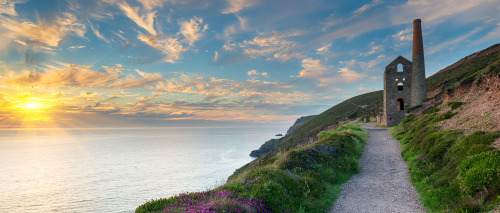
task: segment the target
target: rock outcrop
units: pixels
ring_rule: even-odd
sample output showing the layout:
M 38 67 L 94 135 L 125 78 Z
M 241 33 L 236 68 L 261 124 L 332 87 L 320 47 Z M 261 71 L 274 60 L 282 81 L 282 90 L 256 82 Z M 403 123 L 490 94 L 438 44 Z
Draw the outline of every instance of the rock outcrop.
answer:
M 251 157 L 258 157 L 262 155 L 267 153 L 277 146 L 280 142 L 280 140 L 278 139 L 272 139 L 267 141 L 258 149 L 257 150 L 253 150 L 250 154 Z M 307 122 L 317 116 L 315 115 L 311 115 L 309 116 L 305 116 L 298 118 L 294 124 L 289 128 L 286 134 L 287 135 L 291 134 L 294 131 Z

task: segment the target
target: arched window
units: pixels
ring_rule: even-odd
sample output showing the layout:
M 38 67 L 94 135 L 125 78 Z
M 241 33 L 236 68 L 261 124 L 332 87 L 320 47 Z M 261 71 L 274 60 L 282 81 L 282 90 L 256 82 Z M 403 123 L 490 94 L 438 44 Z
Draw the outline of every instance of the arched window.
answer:
M 403 91 L 403 83 L 398 83 L 397 85 L 398 91 Z
M 397 67 L 397 72 L 403 72 L 403 65 L 402 64 L 398 64 Z
M 399 110 L 404 110 L 405 109 L 404 106 L 404 100 L 402 98 L 398 98 L 400 99 L 397 99 Z

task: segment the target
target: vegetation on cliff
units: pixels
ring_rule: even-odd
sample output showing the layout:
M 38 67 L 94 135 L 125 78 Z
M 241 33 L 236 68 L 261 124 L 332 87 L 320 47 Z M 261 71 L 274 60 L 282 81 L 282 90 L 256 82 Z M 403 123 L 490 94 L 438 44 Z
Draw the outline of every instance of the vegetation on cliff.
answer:
M 318 133 L 318 140 L 304 146 L 291 148 L 263 161 L 260 157 L 256 160 L 262 163 L 250 170 L 241 169 L 228 179 L 227 183 L 215 189 L 204 192 L 188 193 L 172 197 L 150 201 L 138 207 L 136 213 L 161 211 L 174 212 L 199 211 L 203 210 L 210 212 L 327 212 L 340 191 L 340 186 L 353 174 L 359 171 L 358 159 L 361 155 L 365 141 L 368 137 L 368 133 L 356 125 L 343 125 L 336 129 Z
M 297 119 L 293 125 L 287 130 L 286 135 L 288 135 L 290 134 L 304 124 L 315 117 L 317 116 L 315 115 L 311 115 L 307 116 L 303 116 Z
M 442 131 L 436 124 L 443 120 L 451 118 L 456 113 L 452 110 L 439 114 L 438 111 L 429 110 L 418 118 L 414 115 L 405 118 L 402 123 L 393 129 L 393 134 L 402 144 L 402 156 L 409 166 L 411 179 L 419 194 L 422 202 L 427 209 L 432 212 L 450 211 L 455 212 L 477 212 L 481 210 L 489 210 L 498 206 L 500 199 L 500 150 L 493 149 L 491 145 L 500 135 L 500 131 L 490 132 L 477 131 L 467 136 L 462 135 L 463 130 L 448 130 Z
M 467 63 L 456 64 L 428 78 L 428 85 L 431 97 L 425 100 L 423 104 L 409 110 L 411 114 L 404 119 L 402 123 L 392 128 L 393 136 L 401 142 L 402 148 L 402 156 L 409 166 L 411 180 L 420 195 L 420 199 L 429 212 L 483 212 L 500 208 L 500 151 L 495 143 L 500 137 L 499 125 L 500 119 L 497 106 L 500 92 L 500 49 L 498 44 L 486 49 L 487 54 L 481 54 L 485 51 L 476 53 L 461 60 L 467 59 Z

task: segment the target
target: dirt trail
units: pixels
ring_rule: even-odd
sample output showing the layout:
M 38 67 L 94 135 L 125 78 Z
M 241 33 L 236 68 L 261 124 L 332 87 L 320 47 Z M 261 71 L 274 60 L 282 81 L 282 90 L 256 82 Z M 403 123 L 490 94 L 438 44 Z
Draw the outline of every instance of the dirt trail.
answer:
M 401 150 L 399 142 L 393 138 L 387 129 L 383 128 L 376 128 L 374 124 L 369 123 L 361 126 L 369 131 L 370 137 L 367 141 L 360 163 L 361 168 L 360 173 L 355 175 L 347 182 L 343 186 L 339 197 L 334 204 L 333 209 L 329 212 L 350 212 L 354 213 L 367 212 L 426 212 L 418 199 L 418 195 L 409 180 L 408 168 L 401 156 Z

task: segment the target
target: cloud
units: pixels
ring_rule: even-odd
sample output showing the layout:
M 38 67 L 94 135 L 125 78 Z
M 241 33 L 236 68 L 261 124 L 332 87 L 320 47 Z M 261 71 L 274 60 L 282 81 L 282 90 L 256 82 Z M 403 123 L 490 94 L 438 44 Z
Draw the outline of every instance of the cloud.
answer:
M 188 50 L 187 48 L 183 46 L 179 40 L 180 39 L 164 36 L 166 35 L 156 35 L 158 36 L 150 35 L 144 35 L 140 34 L 138 37 L 139 40 L 160 51 L 165 55 L 164 61 L 170 63 L 174 63 L 180 59 L 180 54 Z
M 70 46 L 69 49 L 81 49 L 86 47 L 81 45 L 79 46 Z
M 155 22 L 156 14 L 156 12 L 150 12 L 140 15 L 139 12 L 140 8 L 138 7 L 132 7 L 125 1 L 120 2 L 122 3 L 118 3 L 119 8 L 123 11 L 126 16 L 137 24 L 137 25 L 153 35 L 154 35 L 158 34 L 154 26 Z
M 228 2 L 228 7 L 221 12 L 224 14 L 236 13 L 244 9 L 252 7 L 255 5 L 255 1 L 253 0 L 227 0 Z
M 319 82 L 317 86 L 322 87 L 326 86 L 333 83 L 340 84 L 346 84 L 353 83 L 357 82 L 367 76 L 362 73 L 358 73 L 352 70 L 347 67 L 340 68 L 339 70 L 335 71 L 334 67 L 330 66 L 326 66 L 322 64 L 320 60 L 310 58 L 302 59 L 302 65 L 303 69 L 299 73 L 298 77 L 308 79 Z
M 409 28 L 406 29 L 401 31 L 391 36 L 398 41 L 412 41 L 413 39 L 413 29 Z
M 412 20 L 407 17 L 421 17 L 423 22 L 427 27 L 432 26 L 436 26 L 442 23 L 463 25 L 480 21 L 484 21 L 491 18 L 490 14 L 498 13 L 498 1 L 490 0 L 464 1 L 458 4 L 455 0 L 411 0 L 399 5 L 392 5 L 365 13 L 364 15 L 351 18 L 339 21 L 336 28 L 315 40 L 315 42 L 322 42 L 329 41 L 341 38 L 351 38 L 376 30 L 385 29 L 394 26 L 410 24 Z M 391 14 L 389 17 L 387 14 Z
M 203 19 L 199 18 L 195 16 L 188 21 L 183 20 L 179 20 L 180 30 L 178 34 L 182 34 L 184 36 L 184 40 L 182 40 L 188 43 L 188 44 L 192 46 L 194 42 L 198 41 L 202 36 L 202 32 L 206 31 L 208 29 L 208 25 L 207 24 L 203 25 Z
M 91 29 L 95 36 L 104 41 L 108 43 L 109 43 L 109 40 L 102 35 L 99 31 L 99 26 L 97 25 L 93 26 L 95 25 L 87 19 L 89 25 Z
M 218 51 L 214 51 L 214 55 L 212 59 L 212 62 L 215 63 L 219 60 L 219 55 Z
M 189 21 L 183 20 L 179 20 L 180 30 L 177 34 L 173 35 L 169 35 L 161 33 L 147 35 L 139 34 L 137 38 L 144 43 L 160 51 L 165 57 L 162 61 L 170 63 L 175 63 L 181 58 L 181 54 L 189 50 L 187 45 L 191 46 L 202 37 L 202 33 L 208 29 L 208 24 L 203 25 L 203 19 L 196 17 L 192 17 Z
M 247 31 L 248 31 L 249 28 L 248 23 L 248 19 L 242 17 L 238 15 L 236 15 L 238 22 L 237 24 L 233 24 L 226 27 L 223 31 L 222 35 L 218 35 L 219 38 L 224 38 L 229 39 L 234 35 Z
M 96 71 L 92 70 L 92 66 L 86 65 L 62 64 L 57 66 L 48 66 L 45 68 L 43 73 L 31 71 L 27 71 L 17 75 L 11 73 L 7 78 L 2 80 L 8 85 L 29 86 L 34 87 L 63 88 L 133 88 L 142 87 L 159 81 L 163 78 L 159 73 L 148 73 L 137 70 L 135 71 L 140 77 L 124 74 L 122 65 L 118 64 L 112 67 L 102 66 L 102 71 Z
M 296 42 L 290 41 L 285 39 L 291 37 L 300 36 L 305 33 L 301 31 L 292 31 L 281 33 L 274 31 L 269 35 L 263 34 L 255 37 L 251 40 L 246 40 L 240 43 L 228 43 L 224 45 L 224 50 L 232 51 L 238 49 L 242 49 L 243 53 L 253 58 L 264 56 L 268 56 L 267 60 L 271 60 L 274 59 L 282 61 L 286 61 L 294 58 L 298 59 L 303 57 Z
M 164 3 L 168 1 L 169 0 L 137 0 L 138 2 L 142 4 L 145 9 L 149 11 L 153 10 L 155 8 L 159 7 L 163 7 Z
M 476 27 L 476 28 L 466 34 L 460 36 L 450 40 L 440 43 L 441 44 L 431 46 L 427 52 L 425 53 L 430 55 L 437 52 L 443 49 L 444 48 L 450 48 L 457 45 L 457 44 L 461 44 L 463 41 L 472 36 L 478 33 L 483 30 L 482 27 Z
M 3 17 L 0 20 L 0 26 L 9 32 L 7 34 L 14 38 L 23 38 L 35 43 L 39 43 L 54 47 L 58 46 L 60 41 L 70 34 L 72 34 L 83 37 L 86 31 L 85 25 L 79 23 L 76 17 L 69 13 L 62 13 L 62 15 L 57 17 L 53 20 L 48 21 L 39 19 L 38 24 L 28 21 L 23 21 L 12 19 L 7 17 Z
M 360 54 L 366 56 L 372 55 L 379 52 L 384 50 L 384 45 L 376 45 L 375 42 L 371 42 L 370 45 L 370 51 L 366 52 L 368 53 Z
M 158 73 L 149 73 L 143 72 L 139 70 L 135 70 L 141 77 L 142 78 L 130 77 L 124 81 L 119 81 L 111 85 L 110 87 L 119 88 L 133 88 L 140 87 L 154 83 L 155 83 L 163 79 L 162 75 Z
M 13 76 L 6 82 L 21 85 L 26 85 L 30 86 L 34 85 L 52 87 L 104 87 L 109 83 L 113 82 L 121 78 L 121 66 L 115 67 L 104 67 L 105 72 L 99 72 L 90 70 L 91 66 L 70 64 L 65 64 L 64 66 L 58 67 L 50 67 L 46 68 L 44 73 L 32 72 L 25 72 L 17 76 Z
M 380 0 L 373 0 L 373 1 L 369 3 L 364 5 L 353 12 L 354 15 L 360 15 L 366 11 L 378 5 L 382 4 L 382 1 Z
M 254 69 L 255 70 L 251 70 L 247 72 L 247 75 L 250 76 L 260 76 L 267 77 L 268 75 L 268 73 L 266 72 L 258 72 L 258 71 Z
M 349 69 L 346 67 L 342 68 L 341 67 L 339 71 L 338 71 L 340 79 L 338 79 L 346 83 L 353 83 L 359 81 L 365 77 L 366 77 L 366 75 L 361 73 L 358 73 Z M 334 80 L 337 82 L 338 82 L 338 80 Z
M 329 68 L 322 64 L 320 60 L 316 60 L 311 58 L 306 58 L 301 61 L 303 69 L 300 71 L 299 76 L 300 77 L 312 79 L 316 79 L 321 80 L 321 77 L 325 75 Z
M 24 3 L 28 0 L 0 0 L 0 14 L 4 14 L 13 16 L 17 16 L 18 15 L 15 9 L 15 5 Z

